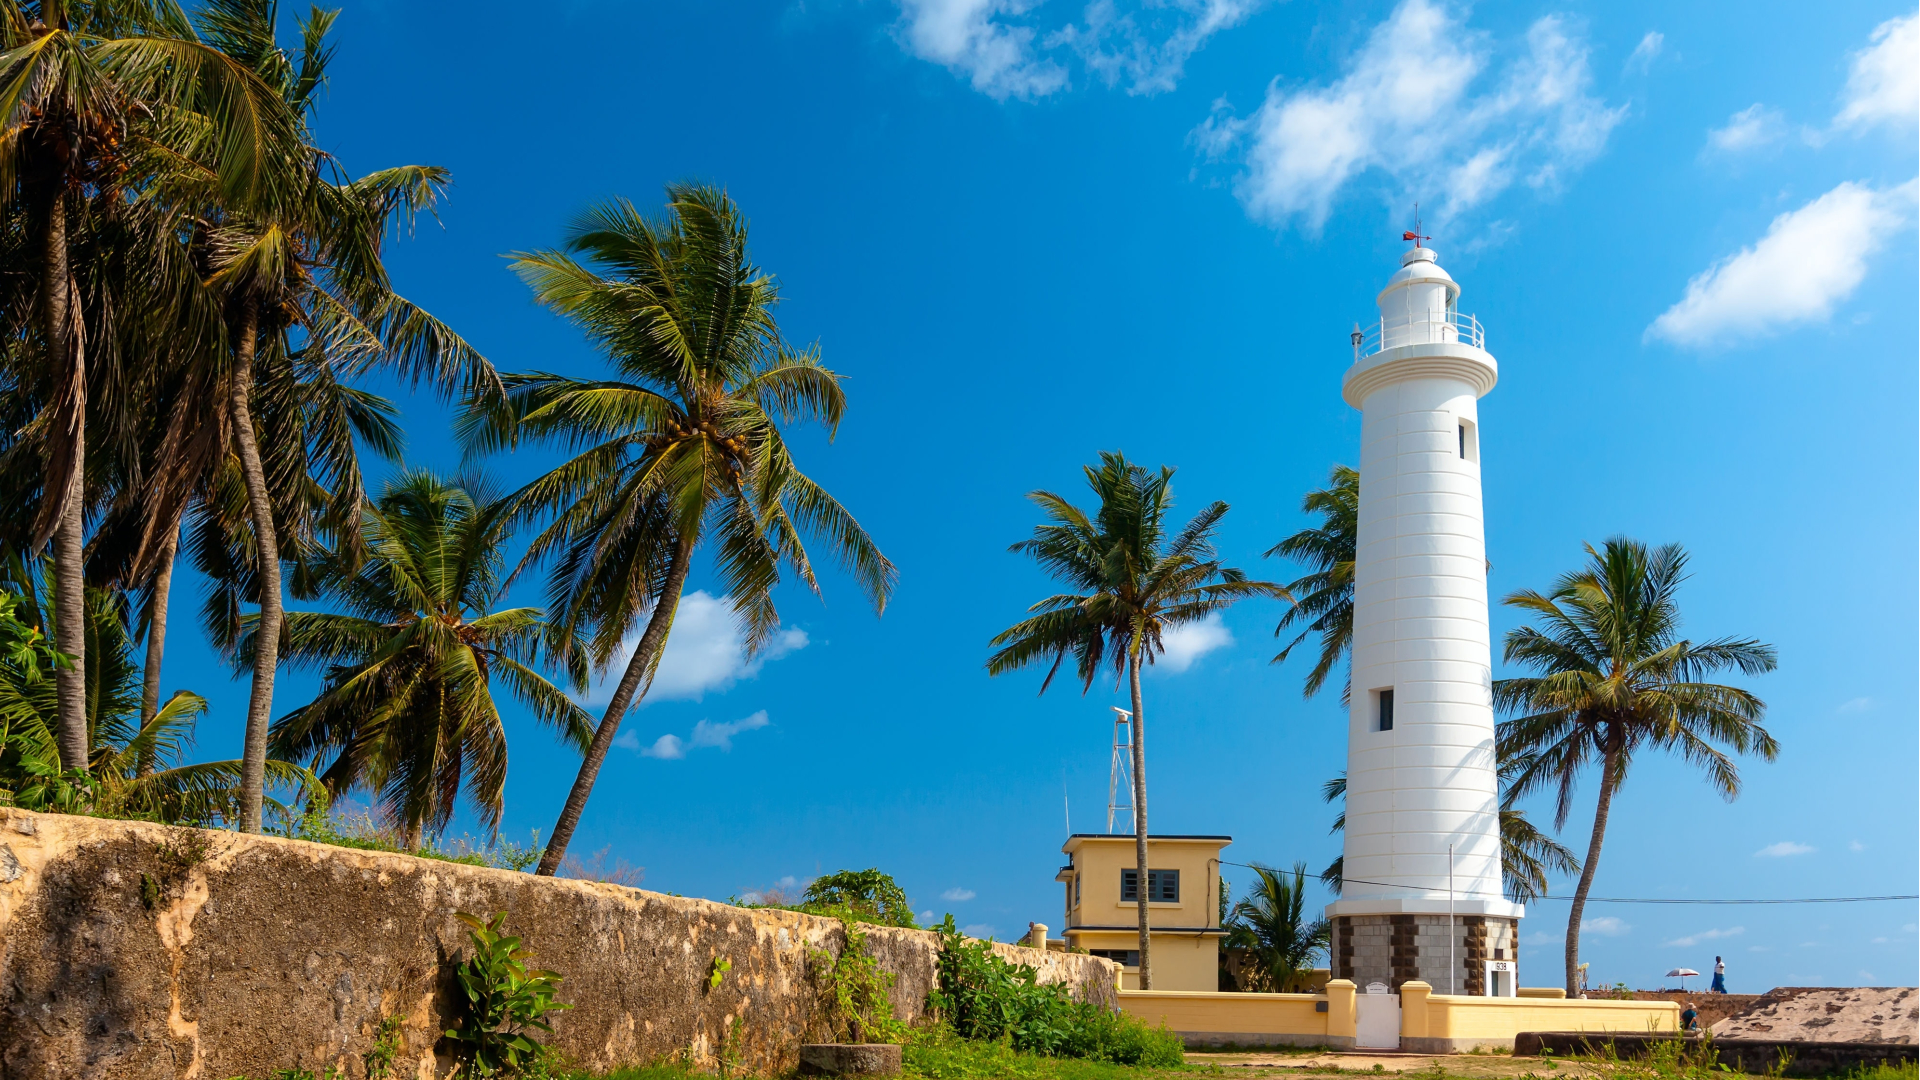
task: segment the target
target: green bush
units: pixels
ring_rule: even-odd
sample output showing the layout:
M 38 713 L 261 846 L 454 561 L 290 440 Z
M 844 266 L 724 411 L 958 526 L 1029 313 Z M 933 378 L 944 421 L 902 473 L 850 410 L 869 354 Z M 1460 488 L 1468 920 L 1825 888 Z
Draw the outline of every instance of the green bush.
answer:
M 1178 1035 L 1164 1028 L 1151 1028 L 1131 1015 L 1090 1002 L 1076 1002 L 1062 986 L 1038 983 L 1036 968 L 1011 963 L 996 955 L 988 943 L 962 937 L 950 914 L 939 928 L 941 947 L 936 970 L 938 984 L 928 1005 L 961 1039 L 1006 1041 L 1013 1049 L 1047 1056 L 1077 1058 L 1134 1066 L 1171 1067 L 1183 1063 L 1184 1044 Z
M 455 916 L 468 925 L 475 954 L 456 969 L 456 979 L 465 998 L 457 1026 L 443 1033 L 456 1045 L 456 1056 L 468 1067 L 467 1076 L 518 1076 L 543 1067 L 547 1049 L 533 1038 L 531 1032 L 552 1033 L 546 1014 L 572 1007 L 553 1000 L 562 978 L 555 972 L 529 968 L 524 961 L 531 955 L 521 947 L 522 939 L 504 934 L 504 911 L 485 921 L 463 912 Z
M 908 898 L 892 877 L 876 868 L 860 871 L 843 870 L 814 879 L 802 895 L 798 910 L 837 917 L 845 921 L 857 921 L 911 928 L 916 925 Z

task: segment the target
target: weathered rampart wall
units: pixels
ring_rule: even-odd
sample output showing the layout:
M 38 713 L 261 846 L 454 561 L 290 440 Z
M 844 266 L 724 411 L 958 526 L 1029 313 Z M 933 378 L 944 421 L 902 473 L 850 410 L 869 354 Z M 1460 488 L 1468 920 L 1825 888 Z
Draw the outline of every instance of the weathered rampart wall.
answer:
M 398 1075 L 429 1077 L 449 1064 L 435 1047 L 453 1017 L 453 967 L 468 955 L 466 928 L 454 912 L 509 912 L 508 931 L 527 937 L 536 964 L 565 976 L 560 998 L 575 1008 L 554 1015 L 556 1047 L 579 1066 L 603 1069 L 688 1052 L 711 1064 L 737 1018 L 743 1020 L 738 1051 L 745 1070 L 767 1074 L 794 1067 L 799 1042 L 821 1036 L 825 1015 L 807 970 L 810 948 L 837 953 L 846 941 L 839 921 L 780 911 L 752 910 L 626 888 L 266 837 L 0 809 L 0 1080 L 264 1077 L 277 1068 L 340 1065 L 356 1079 L 382 1019 L 403 1015 Z M 926 931 L 868 927 L 868 949 L 894 977 L 896 1015 L 917 1019 L 933 982 L 938 937 Z M 1067 983 L 1078 996 L 1114 1002 L 1117 968 L 1106 960 L 1002 945 L 1003 955 L 1039 968 L 1042 981 Z M 706 989 L 715 956 L 732 964 L 718 989 Z

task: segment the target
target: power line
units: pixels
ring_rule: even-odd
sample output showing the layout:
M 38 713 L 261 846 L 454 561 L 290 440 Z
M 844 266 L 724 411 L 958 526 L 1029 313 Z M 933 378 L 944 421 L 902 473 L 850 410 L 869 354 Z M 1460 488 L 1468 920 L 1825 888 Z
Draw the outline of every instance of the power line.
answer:
M 1587 903 L 1628 903 L 1684 905 L 1766 905 L 1892 901 L 1905 901 L 1920 900 L 1920 895 L 1881 895 L 1877 896 L 1770 899 L 1707 899 L 1586 897 Z M 1425 887 L 1348 878 L 1343 878 L 1348 883 L 1428 891 Z M 1571 901 L 1573 896 L 1535 896 L 1533 900 Z M 1249 864 L 1219 860 L 1223 864 L 1255 869 L 1277 869 L 1273 867 L 1259 867 Z

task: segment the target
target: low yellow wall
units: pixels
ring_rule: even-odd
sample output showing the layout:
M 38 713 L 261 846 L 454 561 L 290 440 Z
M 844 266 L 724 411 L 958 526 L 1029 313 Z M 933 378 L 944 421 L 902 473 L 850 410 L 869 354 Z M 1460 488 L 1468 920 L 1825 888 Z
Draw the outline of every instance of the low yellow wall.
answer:
M 1425 1053 L 1455 1053 L 1490 1047 L 1511 1049 L 1518 1033 L 1528 1031 L 1672 1032 L 1678 1029 L 1679 1005 L 1666 1001 L 1570 1000 L 1541 996 L 1506 998 L 1433 995 L 1428 984 L 1415 980 L 1401 986 L 1401 1050 Z M 1124 1010 L 1153 1026 L 1163 1025 L 1182 1035 L 1190 1046 L 1231 1044 L 1351 1047 L 1354 1040 L 1355 987 L 1349 980 L 1332 980 L 1326 994 L 1271 994 L 1121 990 L 1118 1001 Z
M 1418 1019 L 1403 1014 L 1402 1049 L 1424 1052 L 1461 1052 L 1481 1047 L 1511 1048 L 1519 1031 L 1584 1031 L 1669 1032 L 1678 1030 L 1679 1006 L 1669 1002 L 1655 1002 L 1536 998 L 1502 998 L 1432 995 L 1425 1000 L 1425 1031 L 1416 1033 Z M 1406 986 L 1402 987 L 1403 1003 L 1411 1004 Z
M 1328 1013 L 1316 1011 L 1316 1004 L 1328 1000 L 1324 995 L 1122 990 L 1119 995 L 1121 1008 L 1152 1026 L 1164 1025 L 1184 1037 L 1189 1046 L 1231 1043 L 1241 1045 L 1326 1045 Z
M 1521 998 L 1548 999 L 1565 999 L 1567 995 L 1565 989 L 1561 987 L 1519 987 L 1516 995 Z

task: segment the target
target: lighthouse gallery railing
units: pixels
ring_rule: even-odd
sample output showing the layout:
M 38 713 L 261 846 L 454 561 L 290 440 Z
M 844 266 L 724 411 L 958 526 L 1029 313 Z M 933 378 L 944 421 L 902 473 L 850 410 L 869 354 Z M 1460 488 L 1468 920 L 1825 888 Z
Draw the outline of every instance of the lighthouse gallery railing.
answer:
M 1485 338 L 1484 328 L 1474 316 L 1450 312 L 1416 312 L 1407 316 L 1380 320 L 1364 331 L 1355 330 L 1355 361 L 1387 349 L 1408 345 L 1446 343 L 1466 344 L 1476 348 L 1484 348 Z

